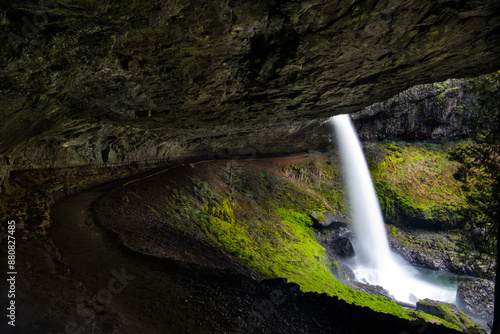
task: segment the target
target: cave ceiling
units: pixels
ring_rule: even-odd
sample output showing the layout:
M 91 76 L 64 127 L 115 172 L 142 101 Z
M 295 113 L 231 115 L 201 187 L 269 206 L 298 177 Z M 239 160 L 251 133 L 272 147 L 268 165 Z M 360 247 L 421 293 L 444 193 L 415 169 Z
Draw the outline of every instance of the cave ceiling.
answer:
M 286 152 L 284 145 L 294 139 L 298 144 L 289 151 L 301 149 L 308 143 L 296 133 L 311 126 L 311 121 L 342 113 L 352 113 L 414 85 L 443 80 L 452 77 L 470 77 L 500 69 L 500 3 L 496 0 L 472 1 L 407 1 L 399 0 L 365 1 L 325 1 L 233 0 L 99 1 L 81 0 L 7 1 L 1 3 L 0 30 L 1 49 L 0 56 L 0 100 L 2 104 L 0 127 L 0 153 L 18 168 L 57 166 L 170 158 L 196 155 L 211 149 L 227 153 L 277 141 L 276 151 Z M 309 145 L 314 146 L 314 135 L 308 133 Z

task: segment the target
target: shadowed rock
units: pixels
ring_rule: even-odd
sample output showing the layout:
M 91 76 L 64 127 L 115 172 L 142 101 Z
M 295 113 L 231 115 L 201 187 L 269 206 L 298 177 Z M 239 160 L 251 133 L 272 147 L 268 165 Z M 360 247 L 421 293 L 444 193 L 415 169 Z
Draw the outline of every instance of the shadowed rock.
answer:
M 494 282 L 484 279 L 476 279 L 462 283 L 458 286 L 457 293 L 457 304 L 468 314 L 472 316 L 487 320 L 493 319 L 494 301 Z

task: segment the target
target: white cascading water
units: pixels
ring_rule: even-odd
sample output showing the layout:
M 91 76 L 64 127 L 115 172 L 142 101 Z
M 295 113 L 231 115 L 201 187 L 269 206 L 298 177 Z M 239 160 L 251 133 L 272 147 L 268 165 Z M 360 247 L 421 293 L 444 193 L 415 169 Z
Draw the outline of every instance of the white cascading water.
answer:
M 416 277 L 418 272 L 390 249 L 382 214 L 364 155 L 356 132 L 348 115 L 339 115 L 331 118 L 343 167 L 345 179 L 347 186 L 353 229 L 356 237 L 352 241 L 355 252 L 352 267 L 358 281 L 384 287 L 397 300 L 413 304 L 422 299 L 428 298 L 445 302 L 455 302 L 456 290 L 426 282 Z

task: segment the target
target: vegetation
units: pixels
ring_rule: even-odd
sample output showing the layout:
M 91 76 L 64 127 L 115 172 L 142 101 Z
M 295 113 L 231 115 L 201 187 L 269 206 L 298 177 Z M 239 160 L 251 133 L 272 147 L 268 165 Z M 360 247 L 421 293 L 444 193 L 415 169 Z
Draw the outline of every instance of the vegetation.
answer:
M 475 106 L 476 112 L 479 116 L 478 122 L 482 125 L 480 134 L 470 141 L 460 145 L 450 153 L 451 158 L 460 163 L 460 167 L 454 175 L 461 183 L 467 204 L 464 211 L 465 232 L 464 253 L 469 253 L 473 250 L 485 254 L 493 263 L 496 256 L 498 227 L 500 204 L 500 104 L 500 97 L 499 86 L 500 72 L 498 72 L 472 81 L 470 90 L 478 92 L 480 97 Z
M 498 270 L 500 264 L 498 255 L 500 245 L 499 241 L 500 235 L 499 231 L 500 211 L 500 88 L 500 71 L 493 73 L 471 81 L 470 91 L 477 93 L 478 99 L 475 107 L 481 131 L 471 142 L 460 146 L 451 153 L 451 157 L 462 164 L 456 174 L 457 179 L 461 181 L 467 202 L 467 207 L 464 213 L 465 223 L 463 249 L 465 254 L 475 254 L 470 250 L 478 250 L 489 259 L 492 269 L 496 267 L 494 325 L 491 333 L 500 333 L 500 291 L 499 287 L 500 281 Z
M 395 238 L 399 238 L 399 236 L 400 232 L 398 228 L 394 226 L 392 226 L 391 229 L 391 233 Z
M 424 219 L 435 221 L 445 224 L 452 225 L 457 217 L 462 211 L 465 204 L 465 199 L 459 183 L 453 176 L 458 168 L 458 164 L 450 160 L 448 156 L 449 146 L 436 144 L 422 143 L 387 143 L 382 145 L 385 155 L 381 161 L 372 166 L 372 176 L 382 208 L 388 218 L 394 218 L 397 214 L 404 213 L 408 215 L 420 216 Z
M 311 187 L 329 203 L 332 208 L 339 213 L 347 214 L 347 209 L 346 198 L 343 187 L 342 180 L 342 176 L 340 168 L 340 164 L 336 156 L 332 155 L 325 163 L 320 163 L 319 161 L 311 160 L 303 164 L 290 166 L 283 169 L 286 177 L 301 181 Z
M 336 280 L 331 273 L 337 264 L 328 262 L 326 251 L 317 241 L 311 228 L 312 221 L 309 215 L 313 212 L 336 211 L 327 198 L 338 200 L 337 204 L 343 204 L 343 197 L 340 191 L 340 177 L 332 161 L 323 161 L 319 159 L 312 159 L 304 163 L 286 167 L 278 174 L 248 166 L 239 169 L 237 164 L 230 164 L 218 170 L 213 169 L 210 175 L 198 175 L 190 178 L 186 184 L 169 188 L 163 209 L 158 207 L 156 214 L 165 223 L 185 233 L 206 241 L 219 247 L 227 253 L 240 259 L 257 274 L 266 278 L 285 277 L 292 282 L 298 283 L 303 291 L 311 291 L 336 296 L 349 302 L 368 307 L 376 311 L 392 314 L 407 319 L 421 318 L 430 319 L 429 315 L 409 312 L 387 298 L 370 295 L 353 289 Z M 337 182 L 337 188 L 330 193 L 328 182 Z M 433 319 L 446 325 L 457 328 L 445 321 Z M 129 197 L 130 202 L 136 198 Z

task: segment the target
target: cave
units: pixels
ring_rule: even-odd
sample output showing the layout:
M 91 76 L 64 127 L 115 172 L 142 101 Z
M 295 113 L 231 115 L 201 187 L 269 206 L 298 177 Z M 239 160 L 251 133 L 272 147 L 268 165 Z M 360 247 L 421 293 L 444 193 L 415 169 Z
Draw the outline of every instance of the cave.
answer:
M 278 184 L 262 159 L 269 158 L 277 173 L 300 179 L 302 171 L 289 167 L 306 161 L 309 155 L 330 150 L 332 138 L 326 118 L 350 113 L 363 141 L 398 140 L 423 140 L 438 141 L 468 138 L 475 132 L 467 113 L 461 118 L 449 113 L 457 99 L 472 103 L 463 91 L 461 80 L 491 73 L 500 69 L 500 4 L 493 0 L 470 2 L 460 0 L 411 2 L 398 0 L 324 1 L 193 1 L 183 0 L 152 1 L 6 0 L 0 7 L 0 102 L 0 168 L 1 262 L 9 263 L 8 236 L 15 237 L 15 267 L 1 275 L 16 271 L 14 285 L 3 279 L 2 292 L 14 288 L 15 296 L 2 294 L 0 302 L 4 310 L 15 302 L 14 326 L 2 323 L 1 332 L 25 333 L 250 332 L 305 332 L 352 333 L 369 330 L 375 324 L 389 333 L 411 332 L 450 333 L 457 331 L 414 317 L 371 311 L 326 293 L 304 292 L 302 287 L 281 277 L 257 276 L 244 262 L 189 233 L 145 221 L 145 217 L 165 217 L 156 204 L 160 184 L 179 204 L 184 194 L 173 191 L 188 185 L 198 191 L 198 198 L 212 195 L 200 180 L 207 176 L 232 188 L 234 197 L 254 178 L 263 184 L 255 193 L 270 191 L 266 186 Z M 92 217 L 119 221 L 119 212 L 137 224 L 126 225 L 131 234 L 121 234 L 117 223 L 90 224 Z M 80 266 L 86 254 L 111 247 L 112 256 L 95 257 L 92 267 Z M 152 274 L 147 280 L 135 279 L 134 265 Z M 429 84 L 447 81 L 445 92 L 439 95 Z M 261 171 L 239 175 L 244 162 Z M 56 223 L 72 216 L 65 229 Z M 425 227 L 428 221 L 415 218 L 415 223 Z M 194 213 L 175 211 L 183 217 Z M 405 96 L 404 104 L 398 104 L 398 97 Z M 415 90 L 427 97 L 418 98 Z M 95 232 L 99 240 L 89 238 Z M 161 244 L 171 245 L 161 251 Z

